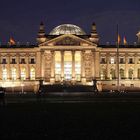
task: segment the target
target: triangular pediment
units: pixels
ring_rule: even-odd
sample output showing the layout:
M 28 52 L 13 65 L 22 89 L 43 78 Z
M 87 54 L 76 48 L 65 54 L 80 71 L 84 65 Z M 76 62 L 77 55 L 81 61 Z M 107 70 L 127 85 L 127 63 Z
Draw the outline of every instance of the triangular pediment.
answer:
M 51 45 L 56 46 L 80 46 L 84 44 L 85 45 L 87 46 L 96 45 L 94 44 L 93 43 L 89 41 L 74 35 L 63 35 L 59 36 L 55 38 L 45 42 L 39 45 L 42 46 L 53 46 Z

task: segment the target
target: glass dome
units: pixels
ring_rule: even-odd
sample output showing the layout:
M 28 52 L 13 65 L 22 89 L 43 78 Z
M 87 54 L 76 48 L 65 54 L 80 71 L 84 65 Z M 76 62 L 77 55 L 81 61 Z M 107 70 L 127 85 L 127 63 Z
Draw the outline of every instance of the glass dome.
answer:
M 86 33 L 79 27 L 75 25 L 71 24 L 63 24 L 61 25 L 60 25 L 54 28 L 50 33 L 50 35 L 59 35 L 68 34 L 81 35 L 85 35 Z

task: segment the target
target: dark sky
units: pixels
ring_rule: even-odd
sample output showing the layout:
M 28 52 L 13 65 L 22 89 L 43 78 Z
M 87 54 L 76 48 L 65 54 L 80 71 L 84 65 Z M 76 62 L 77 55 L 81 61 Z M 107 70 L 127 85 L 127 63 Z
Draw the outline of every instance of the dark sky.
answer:
M 10 35 L 17 41 L 24 43 L 28 41 L 34 43 L 36 42 L 36 38 L 40 22 L 43 21 L 46 27 L 46 33 L 49 33 L 54 27 L 64 23 L 68 23 L 75 24 L 79 26 L 89 34 L 91 29 L 92 22 L 95 22 L 97 26 L 97 30 L 100 36 L 100 44 L 104 44 L 108 41 L 115 45 L 116 26 L 118 22 L 119 26 L 119 30 L 121 37 L 125 36 L 129 44 L 133 44 L 134 41 L 136 41 L 136 34 L 139 29 L 140 31 L 140 0 L 94 0 L 49 0 L 26 0 L 22 1 L 18 0 L 0 0 L 0 42 L 4 43 L 8 42 Z

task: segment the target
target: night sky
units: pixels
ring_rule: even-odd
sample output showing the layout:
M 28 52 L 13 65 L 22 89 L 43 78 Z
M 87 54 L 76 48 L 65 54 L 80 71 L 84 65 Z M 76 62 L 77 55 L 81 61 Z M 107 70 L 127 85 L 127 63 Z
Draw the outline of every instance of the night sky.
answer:
M 116 28 L 117 22 L 119 25 L 119 30 L 121 37 L 125 36 L 129 44 L 133 44 L 133 42 L 137 40 L 136 34 L 140 28 L 140 0 L 115 0 L 117 1 L 111 0 L 68 0 L 70 1 L 64 0 L 26 0 L 22 1 L 18 0 L 0 0 L 0 41 L 3 45 L 8 41 L 11 36 L 16 40 L 24 44 L 27 42 L 36 43 L 36 38 L 40 22 L 43 21 L 46 27 L 46 33 L 49 33 L 54 27 L 64 23 L 68 23 L 75 24 L 81 27 L 88 34 L 90 33 L 91 27 L 92 22 L 95 22 L 97 26 L 97 30 L 100 36 L 100 44 L 104 44 L 108 41 L 113 44 L 115 44 Z

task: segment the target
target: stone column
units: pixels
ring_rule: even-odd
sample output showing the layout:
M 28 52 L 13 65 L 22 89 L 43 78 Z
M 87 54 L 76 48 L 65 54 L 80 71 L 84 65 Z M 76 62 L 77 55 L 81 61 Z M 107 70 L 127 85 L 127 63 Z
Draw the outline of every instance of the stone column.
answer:
M 64 76 L 64 51 L 61 51 L 61 79 L 63 82 Z
M 75 81 L 75 51 L 72 51 L 72 80 Z
M 7 70 L 7 79 L 10 80 L 11 80 L 11 74 L 10 61 L 10 55 L 7 55 L 6 59 L 7 61 L 7 68 L 6 66 Z
M 96 51 L 95 54 L 95 59 L 96 57 L 95 62 L 95 78 L 99 78 L 100 77 L 99 75 L 100 71 L 99 73 L 100 70 L 99 65 L 100 67 L 100 63 L 98 62 L 100 62 L 99 57 L 100 59 L 99 55 L 99 51 Z
M 86 83 L 85 70 L 85 59 L 84 61 L 85 55 L 85 51 L 81 51 L 81 65 L 82 63 L 81 68 L 81 80 L 84 85 Z
M 41 52 L 41 77 L 44 78 L 45 78 L 45 59 L 46 55 L 45 57 L 44 52 Z
M 138 79 L 138 73 L 137 64 L 137 60 L 138 58 L 136 54 L 134 56 L 134 79 Z
M 29 80 L 30 80 L 30 73 L 29 60 L 29 54 L 27 54 L 25 58 L 26 66 L 27 70 L 26 74 L 27 73 L 26 79 Z
M 126 52 L 125 57 L 125 78 L 128 79 L 128 68 L 129 70 L 128 63 L 128 54 Z
M 36 55 L 36 79 L 40 80 L 38 79 L 42 78 L 41 71 L 41 60 L 42 62 L 41 57 L 41 52 L 39 50 Z
M 17 65 L 16 70 L 17 68 L 17 74 L 16 72 L 17 76 L 17 79 L 21 80 L 20 79 L 20 74 L 21 76 L 20 67 L 20 54 L 17 54 L 17 58 L 16 61 Z
M 110 70 L 109 65 L 110 61 L 109 58 L 110 58 L 109 54 L 106 54 L 106 58 L 107 66 L 106 68 L 107 72 L 106 70 L 107 76 L 107 77 L 105 78 L 110 79 Z
M 92 64 L 92 68 L 90 69 L 92 69 L 92 73 L 91 78 L 95 77 L 95 65 L 94 61 L 95 59 L 94 50 L 90 52 L 92 53 L 91 57 L 92 55 L 92 61 L 91 59 Z
M 55 56 L 55 52 L 53 51 L 51 51 L 51 59 L 52 57 L 51 64 L 51 77 L 50 82 L 53 84 L 55 81 L 55 58 L 54 60 Z

